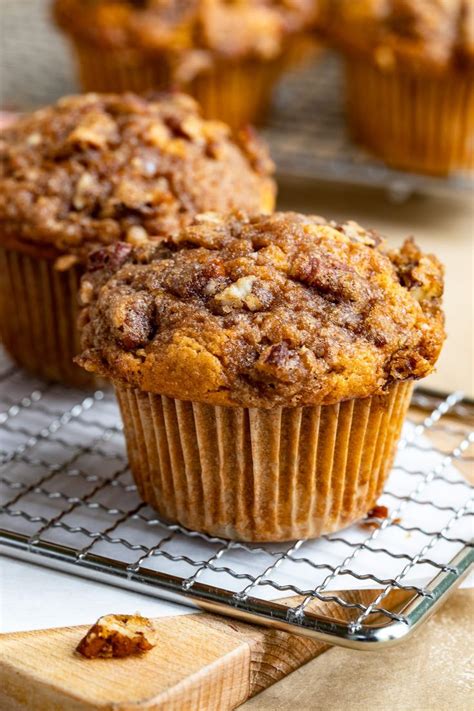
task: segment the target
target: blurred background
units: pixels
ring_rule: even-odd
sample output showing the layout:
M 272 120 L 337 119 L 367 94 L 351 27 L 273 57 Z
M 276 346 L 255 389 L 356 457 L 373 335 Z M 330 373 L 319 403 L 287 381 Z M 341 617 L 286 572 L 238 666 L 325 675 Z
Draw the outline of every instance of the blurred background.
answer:
M 448 338 L 436 372 L 423 383 L 440 391 L 461 390 L 474 396 L 474 192 L 472 179 L 461 175 L 448 178 L 430 178 L 391 170 L 353 145 L 347 136 L 343 116 L 342 81 L 340 68 L 335 57 L 329 52 L 313 64 L 294 71 L 284 78 L 276 90 L 267 123 L 261 129 L 269 143 L 278 168 L 279 208 L 319 214 L 337 220 L 353 219 L 368 227 L 382 231 L 395 246 L 407 235 L 414 235 L 424 250 L 435 253 L 446 266 L 446 287 L 445 304 Z M 65 40 L 53 26 L 50 19 L 49 0 L 0 0 L 0 111 L 25 111 L 51 102 L 64 94 L 78 92 L 73 61 Z

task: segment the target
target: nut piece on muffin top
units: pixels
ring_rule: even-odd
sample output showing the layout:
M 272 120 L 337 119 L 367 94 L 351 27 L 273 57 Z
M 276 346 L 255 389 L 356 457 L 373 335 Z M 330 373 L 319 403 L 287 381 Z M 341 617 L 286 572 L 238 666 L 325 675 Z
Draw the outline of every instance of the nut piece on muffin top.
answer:
M 136 247 L 121 244 L 94 254 L 80 291 L 85 307 L 81 315 L 84 351 L 78 362 L 86 369 L 149 392 L 216 405 L 269 408 L 274 407 L 328 404 L 351 398 L 366 397 L 383 390 L 393 381 L 423 378 L 432 370 L 444 339 L 442 310 L 443 268 L 435 257 L 423 254 L 411 239 L 397 251 L 389 251 L 382 237 L 351 222 L 339 226 L 322 218 L 286 213 L 250 218 L 237 213 L 227 219 L 214 214 L 200 216 L 175 238 L 159 244 Z
M 455 69 L 472 71 L 474 64 L 474 0 L 331 0 L 325 4 L 325 27 L 330 37 L 344 49 L 366 55 L 373 55 L 378 65 L 385 70 L 396 66 L 407 67 L 416 71 L 437 73 Z
M 64 98 L 54 105 L 24 116 L 0 135 L 0 242 L 6 246 L 47 256 L 67 253 L 83 261 L 93 248 L 120 240 L 135 244 L 147 239 L 173 234 L 190 222 L 194 215 L 207 211 L 228 212 L 238 208 L 253 214 L 272 211 L 276 188 L 271 177 L 274 168 L 265 148 L 249 129 L 234 138 L 223 123 L 201 119 L 197 104 L 188 96 L 177 94 L 157 94 L 147 99 L 130 93 L 122 95 L 89 94 Z

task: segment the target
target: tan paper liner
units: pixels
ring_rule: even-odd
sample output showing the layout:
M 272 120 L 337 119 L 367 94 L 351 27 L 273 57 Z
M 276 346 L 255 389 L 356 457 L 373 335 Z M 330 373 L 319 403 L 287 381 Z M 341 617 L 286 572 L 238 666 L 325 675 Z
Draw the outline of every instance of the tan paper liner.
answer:
M 343 528 L 366 514 L 376 502 L 392 464 L 403 421 L 409 405 L 412 389 L 411 381 L 391 385 L 387 394 L 352 400 L 333 405 L 265 410 L 223 407 L 181 401 L 137 390 L 122 384 L 115 384 L 123 419 L 131 469 L 142 498 L 159 512 L 162 517 L 191 529 L 231 539 L 250 541 L 280 541 L 314 537 Z
M 72 362 L 73 358 L 80 350 L 77 326 L 78 306 L 78 290 L 83 267 L 76 265 L 66 271 L 59 271 L 54 268 L 54 260 L 30 256 L 15 250 L 1 247 L 0 252 L 0 337 L 7 351 L 18 365 L 41 378 L 79 387 L 97 387 L 104 383 Z
M 316 43 L 309 43 L 308 38 L 296 37 L 279 57 L 272 60 L 218 61 L 189 82 L 178 84 L 180 90 L 190 94 L 200 103 L 204 117 L 224 121 L 234 129 L 250 123 L 260 123 L 268 110 L 274 86 L 285 69 L 303 61 L 304 57 L 317 54 Z M 111 92 L 131 91 L 142 93 L 151 90 L 163 90 L 178 86 L 173 71 L 170 56 L 165 52 L 151 56 L 135 50 L 102 48 L 75 39 L 73 45 L 78 62 L 80 81 L 84 91 Z
M 433 174 L 445 174 L 457 169 L 474 169 L 474 74 L 449 73 L 438 77 L 424 77 L 401 71 L 385 71 L 368 61 L 351 56 L 346 63 L 347 109 L 350 127 L 355 139 L 381 158 L 388 164 L 398 168 Z

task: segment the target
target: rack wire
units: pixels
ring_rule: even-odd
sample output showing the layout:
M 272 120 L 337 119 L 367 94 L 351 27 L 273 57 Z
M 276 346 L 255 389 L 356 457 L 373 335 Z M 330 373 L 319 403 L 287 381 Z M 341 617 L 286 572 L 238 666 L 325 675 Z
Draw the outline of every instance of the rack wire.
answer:
M 472 488 L 466 478 L 472 470 L 474 435 L 474 404 L 457 393 L 444 397 L 418 390 L 393 471 L 380 503 L 389 506 L 388 517 L 377 514 L 350 528 L 314 541 L 254 545 L 228 541 L 191 531 L 162 520 L 140 500 L 128 468 L 120 419 L 112 391 L 98 391 L 88 394 L 35 380 L 14 367 L 0 350 L 0 549 L 8 555 L 123 587 L 221 613 L 307 635 L 336 644 L 368 649 L 402 639 L 419 625 L 464 576 L 474 559 L 472 541 Z

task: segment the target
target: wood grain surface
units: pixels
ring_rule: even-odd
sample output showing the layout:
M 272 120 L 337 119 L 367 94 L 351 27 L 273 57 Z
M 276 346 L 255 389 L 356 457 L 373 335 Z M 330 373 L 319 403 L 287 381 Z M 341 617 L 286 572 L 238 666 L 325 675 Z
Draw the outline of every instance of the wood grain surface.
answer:
M 4 711 L 90 711 L 98 709 L 121 711 L 137 709 L 176 711 L 200 709 L 222 711 L 235 708 L 246 700 L 327 649 L 327 645 L 283 632 L 255 627 L 205 614 L 155 620 L 159 641 L 156 647 L 144 655 L 125 659 L 85 659 L 73 651 L 88 627 L 75 627 L 4 635 L 0 640 L 0 708 Z
M 87 630 L 86 626 L 7 634 L 0 636 L 0 710 L 5 711 L 91 711 L 97 710 L 130 711 L 137 709 L 151 711 L 227 711 L 236 707 L 328 649 L 328 645 L 282 631 L 250 625 L 207 613 L 153 620 L 159 639 L 155 648 L 143 655 L 124 659 L 85 659 L 75 652 L 76 646 Z M 366 604 L 373 599 L 377 590 L 345 592 L 347 600 Z M 333 603 L 316 602 L 312 606 L 313 610 L 341 618 L 341 608 Z M 303 598 L 293 597 L 280 601 L 284 604 L 297 604 Z
M 399 646 L 384 649 L 378 652 L 364 653 L 333 647 L 320 657 L 308 663 L 243 705 L 242 711 L 287 711 L 292 708 L 301 711 L 425 711 L 471 711 L 474 707 L 474 657 L 472 640 L 474 635 L 474 590 L 459 590 L 452 595 L 445 604 L 415 635 Z

